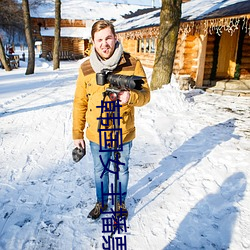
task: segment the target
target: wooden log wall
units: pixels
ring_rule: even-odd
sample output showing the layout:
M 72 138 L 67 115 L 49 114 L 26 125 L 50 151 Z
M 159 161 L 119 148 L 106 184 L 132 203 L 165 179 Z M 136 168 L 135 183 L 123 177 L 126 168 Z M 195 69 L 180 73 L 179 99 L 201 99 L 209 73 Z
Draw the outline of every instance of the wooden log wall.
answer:
M 177 75 L 177 76 L 182 75 L 190 75 L 191 79 L 196 79 L 197 69 L 197 60 L 199 51 L 198 40 L 197 42 L 198 37 L 194 35 L 186 35 L 188 36 L 179 35 L 178 37 L 176 51 L 173 70 L 173 73 Z
M 73 52 L 73 39 L 69 38 L 61 38 L 60 51 L 68 51 Z
M 88 40 L 84 40 L 75 38 L 61 38 L 60 52 L 61 51 L 68 51 L 74 54 L 77 58 L 81 58 L 84 56 L 84 52 L 85 50 L 88 46 Z M 48 53 L 53 51 L 54 41 L 54 37 L 42 37 L 42 57 L 45 59 Z
M 184 58 L 183 57 L 183 53 L 182 53 L 184 49 L 185 41 L 185 36 L 181 35 L 179 35 L 177 41 L 175 57 L 174 62 L 173 69 L 173 73 L 177 75 L 179 74 L 179 72 L 183 67 Z
M 199 52 L 198 40 L 197 36 L 193 35 L 188 35 L 185 42 L 184 59 L 184 63 L 182 71 L 181 70 L 180 74 L 186 74 L 190 75 L 191 78 L 194 79 L 196 78 L 197 66 L 197 60 Z
M 149 54 L 151 53 L 143 54 L 136 53 L 134 56 L 139 59 L 144 66 L 149 68 L 153 68 L 154 64 L 155 56 L 155 54 Z
M 46 57 L 48 53 L 48 52 L 52 52 L 53 51 L 53 47 L 54 39 L 53 37 L 42 37 L 42 57 L 45 58 L 46 58 Z
M 74 55 L 76 55 L 80 56 L 80 55 L 84 56 L 85 51 L 88 47 L 89 41 L 87 39 L 83 40 L 78 38 L 74 38 L 73 41 L 73 50 L 72 50 Z
M 31 18 L 32 25 L 34 29 L 39 29 L 39 27 L 47 28 L 50 27 L 54 27 L 55 22 L 54 18 Z M 86 27 L 86 21 L 84 20 L 76 20 L 66 19 L 62 19 L 61 22 L 61 27 Z
M 131 53 L 131 55 L 140 60 L 142 64 L 146 67 L 152 68 L 154 64 L 155 57 L 155 53 L 151 53 L 144 51 L 145 52 L 139 51 L 138 50 L 138 40 L 132 39 L 125 39 L 121 38 L 120 41 L 122 43 L 124 51 Z
M 122 39 L 119 41 L 122 43 L 124 51 L 128 52 L 134 55 L 136 52 L 137 42 L 138 41 L 133 39 L 128 40 Z

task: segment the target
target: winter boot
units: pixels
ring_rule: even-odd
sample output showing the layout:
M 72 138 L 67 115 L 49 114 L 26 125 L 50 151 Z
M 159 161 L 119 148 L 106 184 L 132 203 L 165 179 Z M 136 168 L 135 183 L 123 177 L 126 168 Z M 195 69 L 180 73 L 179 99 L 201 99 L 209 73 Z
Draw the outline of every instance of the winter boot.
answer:
M 120 204 L 119 200 L 117 203 L 117 208 L 116 212 L 120 212 L 118 213 L 118 217 L 124 217 L 122 216 L 126 217 L 126 220 L 128 216 L 128 212 L 127 210 L 124 202 L 123 202 Z
M 106 203 L 103 208 L 102 206 L 102 202 L 97 202 L 95 206 L 90 212 L 88 216 L 88 218 L 94 219 L 94 220 L 100 217 L 101 213 L 101 212 L 106 211 L 108 207 L 108 206 Z M 102 208 L 102 211 L 101 210 Z

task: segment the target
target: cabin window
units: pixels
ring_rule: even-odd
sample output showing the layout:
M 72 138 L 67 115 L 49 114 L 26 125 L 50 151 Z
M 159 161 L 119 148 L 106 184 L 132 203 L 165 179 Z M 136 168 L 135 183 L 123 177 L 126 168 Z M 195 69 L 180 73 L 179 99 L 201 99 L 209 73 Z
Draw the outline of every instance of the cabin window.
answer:
M 138 39 L 137 42 L 137 52 L 140 53 L 155 53 L 155 38 L 141 38 L 143 39 Z

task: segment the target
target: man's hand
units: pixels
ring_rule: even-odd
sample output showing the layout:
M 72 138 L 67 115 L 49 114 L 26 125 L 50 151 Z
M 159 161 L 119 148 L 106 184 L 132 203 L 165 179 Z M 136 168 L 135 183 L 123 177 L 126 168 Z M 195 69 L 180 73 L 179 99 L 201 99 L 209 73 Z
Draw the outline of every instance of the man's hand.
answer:
M 121 101 L 118 103 L 122 105 L 128 103 L 130 96 L 130 92 L 128 91 L 123 91 L 119 92 L 118 97 L 119 101 Z
M 74 145 L 79 148 L 80 147 L 85 148 L 85 143 L 83 139 L 78 139 L 74 140 Z

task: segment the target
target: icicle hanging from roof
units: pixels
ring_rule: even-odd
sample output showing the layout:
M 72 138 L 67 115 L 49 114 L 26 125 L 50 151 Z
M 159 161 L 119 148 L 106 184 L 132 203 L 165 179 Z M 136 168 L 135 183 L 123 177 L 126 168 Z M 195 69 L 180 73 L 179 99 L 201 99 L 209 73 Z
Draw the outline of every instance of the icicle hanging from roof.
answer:
M 214 32 L 220 36 L 224 31 L 229 32 L 232 36 L 235 31 L 239 29 L 240 22 L 242 19 L 242 24 L 241 28 L 250 36 L 250 15 L 245 16 L 231 17 L 212 19 L 197 21 L 185 22 L 181 22 L 179 29 L 179 34 L 183 34 L 185 35 L 199 33 L 197 34 L 203 33 L 205 36 Z M 139 29 L 126 31 L 124 32 L 119 32 L 118 35 L 119 38 L 132 39 L 140 39 L 144 37 L 153 37 L 157 38 L 159 35 L 159 26 L 154 26 L 152 27 L 147 27 Z
M 248 16 L 242 16 L 240 17 L 235 17 L 221 18 L 205 20 L 201 21 L 189 22 L 184 22 L 180 24 L 179 34 L 180 33 L 181 33 L 186 35 L 192 32 L 195 33 L 199 33 L 203 32 L 204 35 L 211 34 L 215 31 L 217 35 L 221 35 L 223 31 L 228 31 L 232 36 L 234 32 L 239 29 L 240 21 L 241 20 L 243 20 L 242 30 L 243 28 L 247 34 L 250 35 L 250 17 Z
M 242 30 L 243 29 L 245 29 L 245 33 L 247 33 L 250 37 L 250 24 L 249 20 L 250 18 L 248 17 L 244 17 L 243 22 Z

